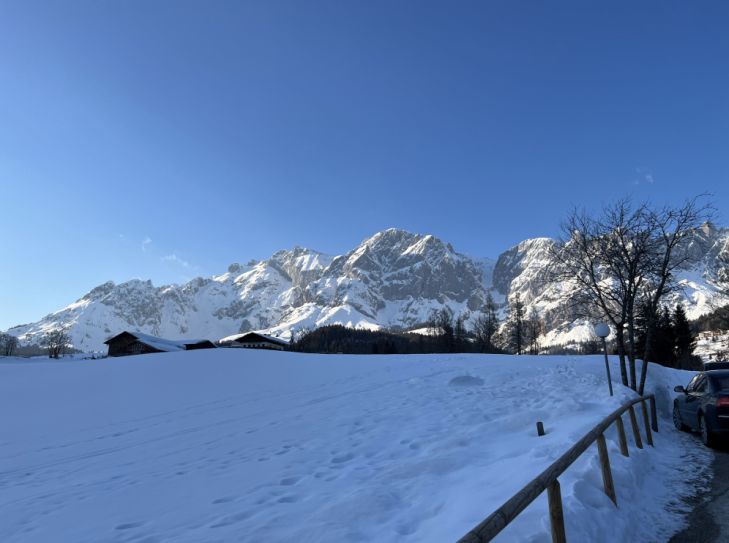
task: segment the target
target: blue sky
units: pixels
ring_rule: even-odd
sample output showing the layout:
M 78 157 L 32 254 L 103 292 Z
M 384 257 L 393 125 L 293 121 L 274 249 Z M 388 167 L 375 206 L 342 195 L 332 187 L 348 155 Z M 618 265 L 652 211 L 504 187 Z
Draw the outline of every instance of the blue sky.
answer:
M 142 277 L 160 284 L 223 271 L 231 262 L 265 258 L 278 249 L 301 245 L 337 254 L 379 230 L 394 226 L 442 237 L 463 253 L 493 257 L 524 238 L 554 234 L 571 204 L 590 206 L 625 195 L 671 203 L 701 192 L 712 192 L 724 224 L 729 205 L 729 6 L 726 2 L 427 2 L 405 1 L 258 2 L 108 1 L 37 2 L 25 0 L 0 4 L 0 328 L 37 319 L 69 303 L 103 281 Z

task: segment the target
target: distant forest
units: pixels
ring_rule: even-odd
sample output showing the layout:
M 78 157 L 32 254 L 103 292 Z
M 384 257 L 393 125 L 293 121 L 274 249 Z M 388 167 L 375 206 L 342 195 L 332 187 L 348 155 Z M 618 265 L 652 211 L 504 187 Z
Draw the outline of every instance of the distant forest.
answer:
M 497 347 L 492 340 L 496 340 L 496 321 L 467 332 L 462 321 L 443 312 L 433 316 L 427 327 L 427 334 L 393 331 L 354 329 L 339 325 L 330 325 L 303 332 L 292 340 L 290 350 L 309 353 L 378 354 L 476 353 L 517 353 L 516 349 Z M 708 329 L 729 329 L 729 306 L 717 310 L 690 324 L 682 307 L 678 305 L 674 308 L 663 307 L 658 313 L 655 325 L 653 342 L 649 352 L 649 360 L 665 366 L 683 369 L 700 369 L 702 364 L 700 359 L 693 354 L 697 331 Z M 599 354 L 603 349 L 596 339 L 580 345 L 541 348 L 537 345 L 528 344 L 523 354 Z M 646 331 L 645 318 L 641 316 L 636 324 L 638 349 L 644 349 Z M 616 354 L 615 345 L 609 345 L 610 354 Z
M 699 318 L 692 322 L 692 327 L 696 332 L 705 331 L 729 330 L 729 305 L 727 305 L 716 309 L 710 313 L 700 316 Z
M 443 353 L 484 352 L 471 339 L 450 337 L 442 334 L 436 335 L 428 335 L 387 331 L 376 331 L 350 328 L 340 325 L 328 325 L 304 333 L 292 343 L 291 350 L 312 353 L 375 354 L 410 354 Z M 489 352 L 503 352 L 497 349 L 493 349 Z

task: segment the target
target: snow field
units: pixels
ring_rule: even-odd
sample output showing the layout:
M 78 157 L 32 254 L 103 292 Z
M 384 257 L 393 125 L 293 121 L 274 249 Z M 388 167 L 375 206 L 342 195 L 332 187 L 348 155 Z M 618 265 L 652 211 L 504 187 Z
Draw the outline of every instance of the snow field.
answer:
M 0 541 L 29 543 L 53 541 L 85 542 L 372 541 L 453 541 L 462 536 L 552 462 L 633 393 L 616 385 L 616 396 L 609 399 L 601 357 L 521 357 L 478 355 L 403 355 L 379 356 L 310 355 L 237 349 L 218 349 L 111 359 L 65 362 L 21 362 L 0 364 L 0 413 L 4 414 L 0 442 Z M 706 479 L 711 455 L 691 436 L 674 431 L 668 418 L 673 385 L 687 383 L 689 373 L 652 366 L 648 386 L 657 393 L 661 418 L 655 449 L 636 450 L 629 435 L 631 458 L 620 456 L 614 428 L 607 435 L 619 508 L 603 494 L 596 449 L 592 448 L 560 478 L 568 538 L 573 541 L 663 541 L 682 526 L 682 498 L 696 491 L 693 482 Z M 498 539 L 502 541 L 550 541 L 546 496 L 539 497 Z M 544 421 L 548 435 L 536 437 L 535 422 Z

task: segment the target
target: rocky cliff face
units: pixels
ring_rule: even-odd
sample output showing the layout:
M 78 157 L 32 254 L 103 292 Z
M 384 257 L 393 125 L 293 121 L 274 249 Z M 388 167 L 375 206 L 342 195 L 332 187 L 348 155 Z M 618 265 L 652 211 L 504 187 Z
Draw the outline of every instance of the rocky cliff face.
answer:
M 335 323 L 359 327 L 408 329 L 422 327 L 433 310 L 444 306 L 466 317 L 468 325 L 477 317 L 489 290 L 505 306 L 517 293 L 526 305 L 527 313 L 542 317 L 547 325 L 546 343 L 563 343 L 582 340 L 589 335 L 589 328 L 569 310 L 569 288 L 556 285 L 545 288 L 543 276 L 552 240 L 545 238 L 527 240 L 501 254 L 495 264 L 458 254 L 451 245 L 431 236 L 390 229 L 368 238 L 350 252 L 334 257 L 300 247 L 278 252 L 266 261 L 230 265 L 226 273 L 208 278 L 197 278 L 183 285 L 153 286 L 150 281 L 134 280 L 119 284 L 103 283 L 69 306 L 32 324 L 18 326 L 8 330 L 25 342 L 36 342 L 44 332 L 59 327 L 67 327 L 75 347 L 84 350 L 102 350 L 104 339 L 123 330 L 136 330 L 175 339 L 179 337 L 217 339 L 240 331 L 261 330 L 287 337 L 290 331 Z M 682 272 L 681 282 L 685 290 L 674 297 L 683 302 L 692 318 L 711 310 L 711 303 L 729 302 L 720 292 L 729 282 L 729 230 L 708 226 L 696 232 L 689 242 L 699 264 Z

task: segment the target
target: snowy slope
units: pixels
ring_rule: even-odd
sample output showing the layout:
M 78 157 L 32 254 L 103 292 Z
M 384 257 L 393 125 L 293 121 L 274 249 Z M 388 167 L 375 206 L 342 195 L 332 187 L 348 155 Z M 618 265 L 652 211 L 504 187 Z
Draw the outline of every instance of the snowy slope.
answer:
M 312 541 L 442 542 L 456 540 L 525 484 L 632 393 L 616 384 L 616 397 L 608 398 L 600 357 L 396 356 L 331 356 L 221 349 L 89 361 L 0 363 L 0 412 L 5 413 L 0 448 L 0 539 L 3 543 L 89 542 Z M 673 431 L 668 418 L 672 385 L 686 382 L 690 374 L 652 366 L 648 386 L 658 392 L 661 421 L 655 449 L 637 450 L 631 443 L 631 458 L 620 457 L 613 429 L 607 435 L 620 508 L 615 508 L 602 491 L 596 451 L 592 449 L 561 478 L 568 538 L 572 541 L 664 541 L 683 525 L 681 499 L 696 490 L 691 484 L 706 475 L 710 454 L 691 436 Z M 500 541 L 547 541 L 548 533 L 546 499 L 543 495 L 501 536 Z M 547 436 L 535 437 L 535 421 L 544 420 Z
M 705 332 L 700 334 L 696 342 L 696 346 L 693 353 L 701 358 L 703 362 L 720 361 L 724 361 L 729 360 L 729 331 L 725 330 L 719 330 L 709 333 Z
M 464 316 L 468 326 L 477 318 L 489 289 L 497 302 L 506 304 L 518 294 L 526 306 L 527 316 L 539 316 L 547 327 L 542 346 L 575 343 L 591 338 L 591 325 L 578 319 L 570 305 L 571 285 L 544 286 L 544 273 L 552 240 L 544 238 L 529 239 L 504 252 L 496 261 L 472 258 L 456 252 L 451 245 L 429 235 L 414 234 L 391 228 L 368 238 L 347 254 L 333 257 L 301 247 L 275 253 L 270 259 L 245 265 L 232 264 L 226 273 L 207 278 L 197 278 L 184 285 L 153 286 L 151 282 L 135 280 L 119 284 L 105 283 L 65 308 L 34 323 L 14 327 L 8 331 L 27 343 L 37 342 L 44 332 L 60 327 L 68 328 L 75 347 L 87 351 L 103 349 L 103 340 L 123 330 L 134 330 L 165 337 L 203 337 L 215 340 L 235 333 L 256 330 L 287 337 L 290 331 L 337 323 L 353 327 L 414 329 L 423 327 L 432 311 L 444 307 Z M 729 303 L 729 229 L 717 229 L 709 225 L 696 231 L 689 244 L 698 264 L 681 272 L 680 281 L 683 288 L 670 302 L 684 302 L 690 319 L 700 316 L 718 305 Z

